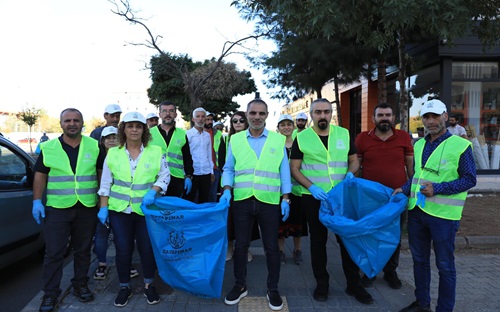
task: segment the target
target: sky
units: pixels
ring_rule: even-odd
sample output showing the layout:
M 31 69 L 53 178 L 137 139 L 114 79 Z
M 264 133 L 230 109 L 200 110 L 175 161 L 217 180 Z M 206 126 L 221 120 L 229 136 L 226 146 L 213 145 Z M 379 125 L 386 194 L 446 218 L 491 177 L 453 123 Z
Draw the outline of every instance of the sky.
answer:
M 148 35 L 142 27 L 129 24 L 125 19 L 113 14 L 114 5 L 106 0 L 0 0 L 0 10 L 3 14 L 0 20 L 0 38 L 2 45 L 0 52 L 0 111 L 17 112 L 27 105 L 45 109 L 50 116 L 57 116 L 64 108 L 75 107 L 81 110 L 86 120 L 92 117 L 101 118 L 105 105 L 119 102 L 124 111 L 140 108 L 148 112 L 154 110 L 147 97 L 146 90 L 151 84 L 150 71 L 144 68 L 156 51 L 145 47 L 133 46 L 127 42 L 144 43 Z M 158 44 L 164 52 L 189 54 L 195 62 L 220 56 L 224 41 L 240 39 L 252 33 L 253 24 L 248 24 L 240 17 L 236 8 L 230 6 L 231 0 L 130 0 L 132 8 L 138 12 L 137 16 L 148 19 L 144 22 L 154 34 L 162 36 Z M 230 56 L 227 60 L 252 73 L 262 98 L 269 104 L 271 110 L 278 110 L 284 104 L 272 100 L 261 82 L 265 77 L 248 63 L 242 55 L 235 54 Z M 250 41 L 247 46 L 260 51 L 269 51 L 273 47 L 271 43 Z M 243 111 L 254 94 L 236 98 Z

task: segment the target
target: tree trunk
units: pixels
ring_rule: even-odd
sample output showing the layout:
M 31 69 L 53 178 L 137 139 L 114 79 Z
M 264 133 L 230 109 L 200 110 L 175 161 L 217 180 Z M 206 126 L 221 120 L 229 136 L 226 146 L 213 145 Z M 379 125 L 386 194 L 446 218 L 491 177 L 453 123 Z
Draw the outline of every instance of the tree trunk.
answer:
M 377 73 L 378 81 L 378 103 L 387 103 L 387 78 L 386 63 L 385 58 L 381 57 L 378 61 Z
M 407 62 L 405 52 L 405 40 L 404 35 L 401 30 L 399 34 L 398 50 L 399 62 L 399 72 L 398 79 L 400 86 L 400 103 L 399 107 L 400 111 L 400 129 L 408 132 L 408 96 L 406 86 L 406 66 Z
M 338 126 L 342 126 L 342 122 L 341 111 L 339 95 L 338 90 L 338 78 L 336 75 L 334 78 L 335 100 L 337 115 L 337 124 Z

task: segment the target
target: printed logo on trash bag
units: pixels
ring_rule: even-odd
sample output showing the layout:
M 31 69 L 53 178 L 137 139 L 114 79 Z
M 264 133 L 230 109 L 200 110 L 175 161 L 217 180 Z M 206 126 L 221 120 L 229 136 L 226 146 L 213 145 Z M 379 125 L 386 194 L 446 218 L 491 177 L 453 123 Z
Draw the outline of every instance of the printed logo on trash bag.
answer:
M 183 247 L 186 241 L 185 236 L 184 238 L 184 233 L 183 231 L 179 231 L 172 230 L 169 234 L 169 242 L 171 246 L 175 249 L 179 249 Z

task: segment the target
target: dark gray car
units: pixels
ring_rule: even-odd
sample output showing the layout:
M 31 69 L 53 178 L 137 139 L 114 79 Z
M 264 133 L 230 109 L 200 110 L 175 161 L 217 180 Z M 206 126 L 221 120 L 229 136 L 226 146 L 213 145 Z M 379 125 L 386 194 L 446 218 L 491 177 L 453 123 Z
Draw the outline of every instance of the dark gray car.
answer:
M 33 253 L 43 249 L 43 245 L 42 226 L 37 224 L 32 215 L 32 209 L 34 166 L 35 160 L 15 144 L 0 135 L 0 252 L 0 269 L 21 259 Z

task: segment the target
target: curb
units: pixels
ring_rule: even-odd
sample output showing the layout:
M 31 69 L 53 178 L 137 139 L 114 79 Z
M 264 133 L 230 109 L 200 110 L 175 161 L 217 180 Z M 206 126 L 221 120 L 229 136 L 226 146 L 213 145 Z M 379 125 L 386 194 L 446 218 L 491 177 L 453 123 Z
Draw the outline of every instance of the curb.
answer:
M 476 249 L 496 249 L 500 248 L 500 236 L 457 236 L 455 239 L 455 250 Z M 408 239 L 401 239 L 401 248 L 405 249 L 409 249 Z

